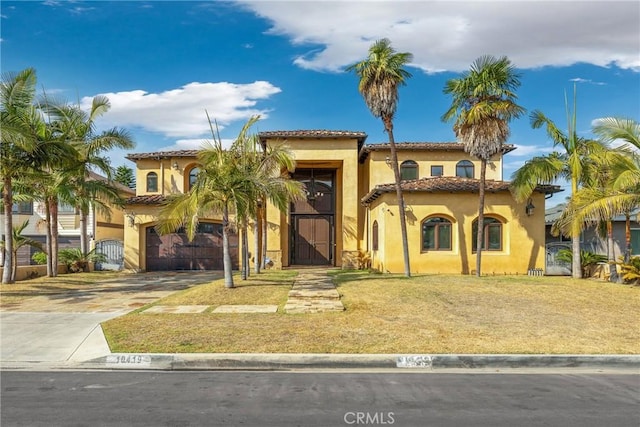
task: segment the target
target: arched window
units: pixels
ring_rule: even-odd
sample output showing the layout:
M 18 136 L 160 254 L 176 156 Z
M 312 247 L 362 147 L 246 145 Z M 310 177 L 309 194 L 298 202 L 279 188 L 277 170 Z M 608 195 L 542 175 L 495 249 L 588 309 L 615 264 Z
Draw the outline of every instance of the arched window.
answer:
M 187 190 L 190 190 L 195 183 L 199 172 L 200 171 L 199 168 L 195 167 L 190 170 L 189 175 L 188 187 Z
M 456 164 L 456 176 L 458 177 L 469 178 L 473 178 L 474 176 L 474 166 L 472 162 L 467 160 L 462 160 Z
M 158 177 L 157 173 L 153 172 L 149 172 L 147 175 L 146 179 L 147 187 L 147 192 L 157 192 L 158 190 Z
M 490 217 L 485 217 L 484 222 L 482 250 L 495 251 L 502 251 L 502 224 L 498 219 Z M 472 229 L 472 234 L 473 238 L 472 245 L 472 250 L 477 251 L 478 219 L 473 222 Z
M 372 227 L 372 250 L 377 251 L 379 247 L 378 232 L 378 222 L 374 220 Z
M 415 161 L 409 160 L 405 160 L 407 161 L 402 162 L 400 166 L 400 174 L 402 180 L 409 180 L 418 179 L 418 165 Z
M 441 217 L 432 217 L 422 222 L 422 251 L 435 250 L 452 250 L 452 225 L 449 219 Z

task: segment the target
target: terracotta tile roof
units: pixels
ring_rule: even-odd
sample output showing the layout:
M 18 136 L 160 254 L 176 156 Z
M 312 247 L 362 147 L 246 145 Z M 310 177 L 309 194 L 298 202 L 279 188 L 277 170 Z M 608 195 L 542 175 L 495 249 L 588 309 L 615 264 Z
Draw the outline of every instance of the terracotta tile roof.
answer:
M 368 135 L 364 132 L 358 131 L 334 130 L 295 130 L 291 131 L 271 131 L 259 132 L 258 136 L 263 146 L 265 145 L 267 139 L 280 139 L 285 140 L 289 138 L 310 139 L 339 138 L 355 138 L 358 142 L 358 150 L 360 150 L 363 145 Z
M 464 151 L 464 146 L 462 143 L 454 142 L 400 142 L 395 144 L 397 151 Z M 359 154 L 359 161 L 363 162 L 371 151 L 390 151 L 390 144 L 386 143 L 376 143 L 374 144 L 367 144 L 362 147 Z M 509 144 L 503 145 L 503 150 L 502 154 L 506 154 L 516 149 L 515 145 Z
M 258 135 L 261 140 L 277 138 L 333 138 L 346 137 L 351 138 L 366 139 L 367 135 L 366 133 L 358 131 L 334 130 L 295 130 L 291 131 L 271 131 L 259 132 Z
M 178 157 L 196 157 L 199 150 L 176 150 L 174 151 L 161 151 L 157 152 L 137 153 L 128 154 L 126 157 L 129 160 L 134 161 L 142 159 L 164 159 Z
M 129 205 L 135 204 L 150 205 L 154 205 L 162 203 L 166 198 L 162 195 L 143 195 L 141 196 L 135 196 L 127 199 L 125 203 Z
M 480 180 L 478 179 L 455 177 L 430 177 L 413 180 L 406 180 L 401 182 L 402 189 L 404 193 L 417 192 L 445 192 L 456 193 L 465 192 L 478 193 Z M 379 197 L 384 193 L 388 193 L 395 192 L 395 183 L 376 185 L 366 196 L 361 199 L 361 203 L 365 205 L 369 204 Z M 508 191 L 511 183 L 507 181 L 486 180 L 485 191 L 493 193 L 499 192 Z M 547 194 L 551 194 L 562 191 L 559 186 L 551 185 L 539 185 L 536 189 L 536 191 Z

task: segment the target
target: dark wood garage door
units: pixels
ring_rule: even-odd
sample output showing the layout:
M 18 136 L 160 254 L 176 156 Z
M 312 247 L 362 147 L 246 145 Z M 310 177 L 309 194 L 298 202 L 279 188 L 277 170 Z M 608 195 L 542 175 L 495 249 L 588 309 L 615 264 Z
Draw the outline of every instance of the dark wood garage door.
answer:
M 223 270 L 222 225 L 213 223 L 200 223 L 194 240 L 190 242 L 182 229 L 175 233 L 164 235 L 158 235 L 153 227 L 148 227 L 146 234 L 146 271 L 202 270 Z M 238 263 L 238 238 L 233 233 L 230 237 L 230 245 L 233 269 L 237 269 Z

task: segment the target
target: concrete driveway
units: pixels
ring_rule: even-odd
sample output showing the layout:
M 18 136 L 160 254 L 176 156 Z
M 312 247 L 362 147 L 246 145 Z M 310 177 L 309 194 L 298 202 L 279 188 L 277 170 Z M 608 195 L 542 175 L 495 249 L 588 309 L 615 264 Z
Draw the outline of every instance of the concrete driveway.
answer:
M 14 305 L 2 308 L 0 312 L 0 363 L 2 367 L 10 367 L 24 363 L 60 363 L 87 360 L 107 355 L 110 351 L 101 329 L 100 323 L 127 313 L 183 289 L 210 282 L 222 277 L 222 272 L 209 271 L 205 272 L 173 272 L 130 274 L 124 274 L 121 278 L 113 279 L 79 290 L 62 290 L 58 293 L 36 296 Z

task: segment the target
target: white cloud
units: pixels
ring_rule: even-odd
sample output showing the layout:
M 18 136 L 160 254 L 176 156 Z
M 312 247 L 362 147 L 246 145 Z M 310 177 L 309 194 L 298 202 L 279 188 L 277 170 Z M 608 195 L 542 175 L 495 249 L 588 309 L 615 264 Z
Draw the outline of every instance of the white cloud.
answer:
M 307 51 L 293 60 L 299 67 L 325 71 L 336 71 L 363 58 L 372 41 L 387 36 L 398 51 L 413 52 L 414 65 L 428 72 L 466 70 L 471 62 L 481 55 L 490 54 L 497 56 L 507 55 L 518 68 L 535 68 L 547 66 L 565 66 L 581 62 L 602 66 L 616 65 L 640 71 L 640 38 L 637 33 L 640 26 L 640 3 L 633 1 L 455 1 L 448 2 L 419 1 L 339 1 L 335 2 L 307 1 L 270 2 L 254 0 L 239 3 L 273 23 L 269 33 L 288 37 L 293 44 Z
M 158 149 L 158 151 L 190 150 L 199 149 L 203 148 L 204 145 L 208 143 L 213 143 L 212 139 L 199 138 L 201 139 L 179 139 L 172 145 L 164 147 Z M 232 139 L 223 139 L 221 140 L 223 148 L 228 148 L 232 145 L 233 141 Z
M 603 82 L 594 81 L 590 79 L 586 79 L 578 77 L 577 78 L 573 78 L 568 80 L 577 83 L 584 83 L 596 85 L 601 85 L 599 86 L 607 85 L 605 84 L 607 83 Z
M 112 108 L 100 119 L 100 123 L 106 127 L 116 126 L 141 129 L 176 138 L 196 138 L 210 135 L 210 130 L 205 111 L 207 111 L 212 121 L 216 121 L 220 129 L 233 122 L 246 120 L 255 114 L 267 118 L 267 110 L 256 107 L 258 102 L 280 92 L 279 88 L 266 81 L 257 81 L 249 84 L 236 84 L 227 82 L 209 83 L 192 82 L 179 88 L 157 93 L 150 93 L 140 89 L 130 91 L 102 94 L 109 98 Z M 93 97 L 84 97 L 81 102 L 82 108 L 89 109 Z
M 517 149 L 507 154 L 510 156 L 519 157 L 530 157 L 538 155 L 542 155 L 553 151 L 553 148 L 549 147 L 535 146 L 526 145 L 514 144 Z

